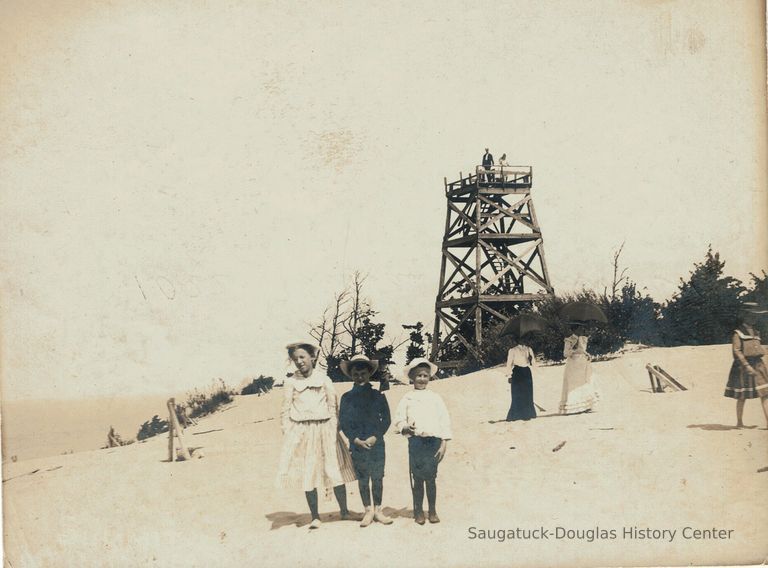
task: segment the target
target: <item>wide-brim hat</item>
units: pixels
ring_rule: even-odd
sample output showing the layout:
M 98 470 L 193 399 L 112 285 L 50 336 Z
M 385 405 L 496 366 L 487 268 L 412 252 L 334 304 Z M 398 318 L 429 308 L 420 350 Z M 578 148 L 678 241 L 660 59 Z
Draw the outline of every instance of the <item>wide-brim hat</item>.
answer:
M 351 378 L 351 369 L 355 364 L 364 363 L 369 367 L 372 376 L 379 368 L 379 361 L 370 359 L 363 354 L 359 354 L 352 357 L 348 360 L 341 361 L 339 364 L 341 370 L 347 377 Z
M 310 342 L 306 341 L 300 341 L 298 342 L 289 343 L 286 347 L 289 355 L 296 349 L 301 348 L 306 350 L 313 357 L 317 357 L 320 351 L 320 347 Z
M 435 376 L 438 370 L 437 364 L 436 365 L 425 358 L 414 358 L 410 363 L 405 366 L 404 371 L 404 377 L 410 380 L 410 372 L 419 366 L 424 365 L 428 366 L 430 370 L 430 377 Z
M 756 302 L 744 302 L 742 305 L 743 310 L 749 313 L 756 314 L 764 314 L 768 313 L 768 309 Z

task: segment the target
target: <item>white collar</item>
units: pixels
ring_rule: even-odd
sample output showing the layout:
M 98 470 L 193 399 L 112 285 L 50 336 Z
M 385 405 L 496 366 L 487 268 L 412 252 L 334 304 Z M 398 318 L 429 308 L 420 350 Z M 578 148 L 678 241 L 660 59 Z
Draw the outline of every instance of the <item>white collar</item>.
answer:
M 300 392 L 308 388 L 321 388 L 324 384 L 326 378 L 322 372 L 315 368 L 309 378 L 305 378 L 295 373 L 292 378 L 295 390 L 300 391 Z
M 754 335 L 750 335 L 742 331 L 741 329 L 737 328 L 734 332 L 742 339 L 760 339 L 760 335 L 757 333 L 752 334 Z

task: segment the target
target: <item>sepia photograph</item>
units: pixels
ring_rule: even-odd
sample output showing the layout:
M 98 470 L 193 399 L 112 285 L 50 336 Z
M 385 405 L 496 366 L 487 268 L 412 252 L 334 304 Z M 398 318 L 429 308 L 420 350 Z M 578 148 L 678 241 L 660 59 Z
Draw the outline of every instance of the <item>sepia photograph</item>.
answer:
M 613 567 L 764 565 L 768 559 L 768 128 L 765 0 L 288 1 L 0 0 L 0 413 L 4 568 L 107 567 Z

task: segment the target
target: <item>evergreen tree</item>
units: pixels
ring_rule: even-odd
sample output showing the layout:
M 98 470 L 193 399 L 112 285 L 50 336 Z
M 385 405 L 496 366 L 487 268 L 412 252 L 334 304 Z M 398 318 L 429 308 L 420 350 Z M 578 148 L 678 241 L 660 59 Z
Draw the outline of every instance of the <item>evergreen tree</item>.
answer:
M 424 335 L 422 322 L 417 322 L 416 324 L 410 325 L 403 324 L 402 327 L 407 330 L 411 330 L 409 334 L 409 338 L 410 342 L 407 347 L 406 352 L 406 364 L 417 358 L 421 358 L 426 357 L 426 344 Z
M 678 290 L 662 311 L 662 330 L 664 343 L 668 345 L 690 344 L 695 345 L 713 344 L 726 342 L 733 328 L 738 324 L 741 299 L 745 289 L 739 280 L 723 274 L 725 262 L 720 260 L 719 253 L 714 253 L 710 245 L 703 262 L 695 264 L 688 281 L 681 279 Z
M 757 303 L 763 307 L 768 307 L 768 273 L 763 269 L 760 276 L 750 272 L 751 284 L 743 298 L 744 301 Z M 768 337 L 768 317 L 762 315 L 758 320 L 755 326 L 760 332 L 764 343 Z

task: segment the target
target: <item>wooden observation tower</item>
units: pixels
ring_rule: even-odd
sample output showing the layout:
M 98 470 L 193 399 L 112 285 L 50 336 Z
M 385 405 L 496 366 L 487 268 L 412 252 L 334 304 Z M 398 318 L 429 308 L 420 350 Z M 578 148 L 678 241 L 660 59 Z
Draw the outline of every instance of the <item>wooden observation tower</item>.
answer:
M 532 166 L 493 166 L 489 170 L 477 165 L 475 172 L 452 183 L 445 182 L 447 210 L 439 284 L 435 307 L 435 319 L 430 358 L 441 368 L 457 367 L 471 355 L 482 361 L 478 348 L 482 343 L 483 326 L 495 320 L 503 322 L 523 308 L 553 295 L 544 255 L 542 234 L 537 219 L 531 195 Z

